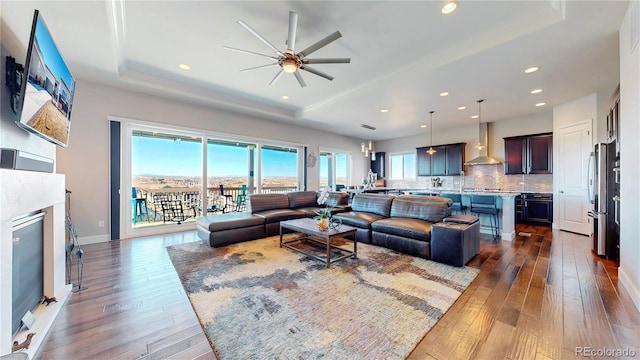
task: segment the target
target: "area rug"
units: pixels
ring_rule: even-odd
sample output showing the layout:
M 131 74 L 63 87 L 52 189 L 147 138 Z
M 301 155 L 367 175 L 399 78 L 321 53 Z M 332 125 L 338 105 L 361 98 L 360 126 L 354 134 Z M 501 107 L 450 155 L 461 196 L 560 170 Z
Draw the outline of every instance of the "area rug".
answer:
M 467 267 L 458 268 L 402 254 L 380 247 L 358 243 L 358 259 L 349 258 L 335 263 L 328 269 L 324 263 L 286 248 L 279 248 L 279 236 L 214 249 L 202 242 L 197 242 L 171 246 L 166 248 L 213 349 L 221 360 L 240 359 L 404 359 L 478 274 L 478 270 Z M 344 241 L 345 248 L 349 248 L 352 242 Z

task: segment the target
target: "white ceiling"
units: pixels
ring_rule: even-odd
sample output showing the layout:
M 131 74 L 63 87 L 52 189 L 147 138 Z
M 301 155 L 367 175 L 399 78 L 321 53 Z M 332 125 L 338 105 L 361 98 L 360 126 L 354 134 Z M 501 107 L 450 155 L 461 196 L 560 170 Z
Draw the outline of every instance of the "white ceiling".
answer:
M 555 106 L 598 91 L 613 91 L 619 80 L 618 31 L 629 1 L 461 1 L 453 15 L 440 14 L 441 1 L 67 1 L 3 1 L 0 5 L 4 30 L 26 48 L 34 9 L 39 9 L 75 77 L 292 123 L 332 130 L 354 137 L 380 140 L 429 132 L 420 126 L 429 122 L 429 111 L 434 110 L 433 130 L 477 123 L 470 117 L 478 111 L 476 100 L 482 98 L 482 122 L 491 122 L 550 111 Z M 307 72 L 301 72 L 308 86 L 302 89 L 292 74 L 284 74 L 275 85 L 268 85 L 279 69 L 275 66 L 243 72 L 239 70 L 269 63 L 269 59 L 222 49 L 224 45 L 272 55 L 270 49 L 236 22 L 241 19 L 281 50 L 285 50 L 289 10 L 299 13 L 296 50 L 303 49 L 337 30 L 344 36 L 313 54 L 308 58 L 351 57 L 351 64 L 318 64 L 313 67 L 336 77 L 330 81 Z M 525 74 L 524 69 L 534 65 L 541 67 L 537 73 Z M 189 64 L 192 70 L 184 71 L 177 67 L 181 63 Z M 361 128 L 362 123 L 378 128 L 374 131 Z M 536 87 L 544 90 L 539 94 L 529 94 Z M 447 97 L 438 96 L 443 90 L 451 94 Z M 537 102 L 545 102 L 546 106 L 534 107 Z

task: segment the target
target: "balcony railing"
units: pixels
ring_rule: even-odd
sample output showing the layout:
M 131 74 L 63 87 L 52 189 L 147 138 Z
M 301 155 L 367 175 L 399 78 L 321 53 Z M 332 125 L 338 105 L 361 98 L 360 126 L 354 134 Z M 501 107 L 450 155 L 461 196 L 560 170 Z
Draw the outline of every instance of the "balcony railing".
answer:
M 203 215 L 202 202 L 200 187 L 192 187 L 148 189 L 138 187 L 137 198 L 144 198 L 147 211 L 142 214 L 137 214 L 138 218 L 133 227 L 139 227 L 170 222 L 194 221 L 198 217 Z M 241 187 L 224 187 L 224 194 L 229 196 L 221 196 L 219 187 L 208 187 L 206 205 L 207 215 L 216 215 L 231 212 L 245 211 L 245 204 L 237 197 L 243 193 Z M 296 186 L 288 187 L 262 187 L 261 193 L 286 193 L 297 190 Z M 248 189 L 246 193 L 251 193 Z

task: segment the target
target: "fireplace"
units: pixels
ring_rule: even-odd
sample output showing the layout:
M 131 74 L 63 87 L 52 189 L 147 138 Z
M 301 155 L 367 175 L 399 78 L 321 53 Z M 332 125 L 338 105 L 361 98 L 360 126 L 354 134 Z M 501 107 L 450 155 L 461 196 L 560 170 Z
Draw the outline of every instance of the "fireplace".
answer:
M 36 352 L 52 323 L 71 291 L 71 285 L 65 284 L 65 175 L 47 173 L 0 169 L 0 260 L 0 356 L 11 353 L 12 344 L 14 340 L 21 342 L 25 340 L 27 333 L 36 333 L 27 352 L 31 358 Z M 13 245 L 12 220 L 23 215 L 40 211 L 45 212 L 42 223 L 43 247 L 42 267 L 43 294 L 49 297 L 56 297 L 58 301 L 48 306 L 40 305 L 33 312 L 35 321 L 30 329 L 21 331 L 14 338 L 12 329 L 13 267 Z
M 39 211 L 12 219 L 12 226 L 13 257 L 12 264 L 12 333 L 16 334 L 21 328 L 23 321 L 20 321 L 30 312 L 35 310 L 43 297 L 43 222 L 44 212 Z M 26 324 L 30 326 L 29 321 L 25 320 Z

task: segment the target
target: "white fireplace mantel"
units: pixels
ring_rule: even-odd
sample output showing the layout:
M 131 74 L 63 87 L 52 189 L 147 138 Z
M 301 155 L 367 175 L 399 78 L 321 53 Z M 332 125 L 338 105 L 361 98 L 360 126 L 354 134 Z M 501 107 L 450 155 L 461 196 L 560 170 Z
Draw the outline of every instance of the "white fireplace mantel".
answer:
M 61 174 L 0 169 L 0 355 L 11 353 L 13 339 L 11 326 L 12 310 L 12 260 L 13 255 L 11 222 L 12 218 L 24 215 L 33 211 L 42 210 L 46 212 L 44 219 L 44 249 L 43 270 L 44 294 L 50 297 L 55 296 L 58 301 L 46 307 L 42 306 L 34 311 L 36 322 L 28 332 L 36 333 L 27 352 L 33 357 L 55 317 L 69 295 L 72 286 L 65 283 L 65 177 Z M 18 334 L 16 339 L 22 341 L 26 335 Z

